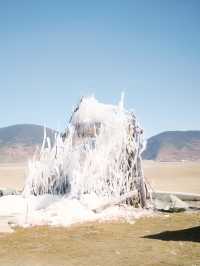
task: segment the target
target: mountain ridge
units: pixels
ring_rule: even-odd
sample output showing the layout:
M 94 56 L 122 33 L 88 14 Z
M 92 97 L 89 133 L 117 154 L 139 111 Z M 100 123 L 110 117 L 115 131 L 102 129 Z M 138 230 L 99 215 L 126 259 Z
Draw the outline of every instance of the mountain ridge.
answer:
M 175 131 L 166 131 L 158 134 L 148 139 L 146 148 L 142 155 L 143 155 L 143 159 L 149 160 L 166 161 L 179 161 L 188 160 L 192 161 L 196 160 L 200 160 L 200 130 L 179 130 Z
M 17 124 L 0 128 L 0 163 L 9 162 L 20 162 L 25 161 L 31 158 L 36 150 L 41 146 L 43 140 L 44 132 L 44 127 L 40 125 L 30 124 Z M 53 139 L 56 131 L 50 128 L 46 128 L 47 135 L 52 139 Z
M 147 145 L 145 150 L 142 155 L 143 160 L 168 161 L 180 161 L 187 160 L 189 161 L 200 160 L 200 130 L 186 130 L 184 131 L 178 130 L 176 131 L 165 131 L 151 137 L 147 140 Z M 40 125 L 30 124 L 17 124 L 0 128 L 0 163 L 17 162 L 22 162 L 26 161 L 31 158 L 36 150 L 41 146 L 43 139 L 44 131 L 44 127 Z M 47 134 L 52 141 L 56 132 L 54 129 L 46 128 Z

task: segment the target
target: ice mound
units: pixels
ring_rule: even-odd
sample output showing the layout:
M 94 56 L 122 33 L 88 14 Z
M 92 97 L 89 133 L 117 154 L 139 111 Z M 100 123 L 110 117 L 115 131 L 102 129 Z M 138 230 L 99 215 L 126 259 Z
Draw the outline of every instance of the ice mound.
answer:
M 67 226 L 76 223 L 80 223 L 88 221 L 123 219 L 130 220 L 147 212 L 143 209 L 146 205 L 146 199 L 149 191 L 143 175 L 141 157 L 141 153 L 143 149 L 142 131 L 138 124 L 135 115 L 123 108 L 123 95 L 118 105 L 108 105 L 98 102 L 94 97 L 82 98 L 79 104 L 73 112 L 69 123 L 64 134 L 57 134 L 53 145 L 45 134 L 40 154 L 36 156 L 29 163 L 29 172 L 25 184 L 23 194 L 18 196 L 8 196 L 0 198 L 0 216 L 15 216 L 18 224 L 23 225 L 43 225 L 43 224 Z

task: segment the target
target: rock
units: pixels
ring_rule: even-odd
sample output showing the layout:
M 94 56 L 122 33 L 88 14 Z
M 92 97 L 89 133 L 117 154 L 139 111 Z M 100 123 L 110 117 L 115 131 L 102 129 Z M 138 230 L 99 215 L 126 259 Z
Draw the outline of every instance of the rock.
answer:
M 184 211 L 188 209 L 189 207 L 187 203 L 181 200 L 176 196 L 171 194 L 163 194 L 163 196 L 158 198 L 155 198 L 154 203 L 155 208 L 158 210 L 162 211 L 177 212 Z
M 177 197 L 183 201 L 200 201 L 200 194 L 192 193 L 176 192 L 160 191 L 153 191 L 152 194 L 152 198 L 155 199 L 161 199 L 162 201 L 163 197 L 164 197 L 168 195 L 173 195 Z

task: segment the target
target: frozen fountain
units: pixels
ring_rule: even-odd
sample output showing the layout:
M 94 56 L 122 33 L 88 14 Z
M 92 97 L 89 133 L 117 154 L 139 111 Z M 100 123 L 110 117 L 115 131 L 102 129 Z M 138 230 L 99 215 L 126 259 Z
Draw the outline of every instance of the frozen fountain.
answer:
M 44 134 L 44 138 L 40 153 L 35 156 L 29 163 L 29 170 L 22 195 L 4 197 L 0 202 L 0 215 L 15 215 L 18 225 L 40 225 L 44 224 L 55 225 L 68 225 L 85 221 L 95 221 L 121 219 L 131 219 L 143 215 L 146 211 L 145 209 L 150 192 L 143 175 L 141 158 L 141 154 L 143 147 L 142 130 L 139 125 L 134 114 L 123 107 L 123 95 L 118 105 L 109 105 L 98 102 L 94 97 L 82 98 L 73 112 L 70 120 L 64 134 L 55 134 L 55 141 L 51 143 L 50 138 Z
M 30 162 L 29 167 L 29 174 L 25 186 L 24 195 L 40 195 L 44 194 L 69 195 L 74 198 L 79 199 L 84 195 L 93 193 L 98 197 L 110 200 L 117 199 L 127 195 L 127 202 L 133 205 L 139 205 L 143 207 L 146 205 L 146 197 L 147 187 L 144 179 L 141 162 L 141 153 L 143 149 L 142 131 L 133 113 L 123 109 L 123 98 L 117 106 L 99 103 L 93 96 L 86 98 L 82 98 L 79 104 L 75 109 L 72 115 L 68 126 L 64 135 L 57 134 L 55 137 L 55 142 L 52 147 L 50 140 L 45 134 L 43 143 L 39 158 Z

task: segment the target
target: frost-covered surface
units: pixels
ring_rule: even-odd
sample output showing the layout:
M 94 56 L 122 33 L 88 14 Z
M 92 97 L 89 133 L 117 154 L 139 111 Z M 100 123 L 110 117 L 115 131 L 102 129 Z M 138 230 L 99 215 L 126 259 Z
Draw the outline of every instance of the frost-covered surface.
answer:
M 152 211 L 137 208 L 137 209 L 127 205 L 119 205 L 111 206 L 98 213 L 93 212 L 91 208 L 101 205 L 103 200 L 98 199 L 95 195 L 85 196 L 80 200 L 67 197 L 48 195 L 32 196 L 25 198 L 19 195 L 11 195 L 0 198 L 0 218 L 5 217 L 11 217 L 8 219 L 11 224 L 25 227 L 28 226 L 42 225 L 61 226 L 68 226 L 79 223 L 90 222 L 98 222 L 122 220 L 132 223 L 134 220 L 144 216 L 148 216 L 152 215 Z
M 16 216 L 18 224 L 22 224 L 34 225 L 40 224 L 67 225 L 86 221 L 122 219 L 130 220 L 146 213 L 146 211 L 139 208 L 135 210 L 132 206 L 124 205 L 106 204 L 107 207 L 98 212 L 94 212 L 95 208 L 100 210 L 102 205 L 108 202 L 117 202 L 120 197 L 133 192 L 136 193 L 136 201 L 140 202 L 140 192 L 144 190 L 145 183 L 143 176 L 141 162 L 141 154 L 143 147 L 142 132 L 134 115 L 130 112 L 124 109 L 123 102 L 123 97 L 118 105 L 106 105 L 99 102 L 93 97 L 90 97 L 82 99 L 79 105 L 74 111 L 71 118 L 64 137 L 59 134 L 55 136 L 55 142 L 52 146 L 48 137 L 44 136 L 44 140 L 39 157 L 35 157 L 29 164 L 29 173 L 26 180 L 24 191 L 22 196 L 9 196 L 0 198 L 0 216 Z

